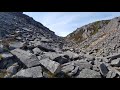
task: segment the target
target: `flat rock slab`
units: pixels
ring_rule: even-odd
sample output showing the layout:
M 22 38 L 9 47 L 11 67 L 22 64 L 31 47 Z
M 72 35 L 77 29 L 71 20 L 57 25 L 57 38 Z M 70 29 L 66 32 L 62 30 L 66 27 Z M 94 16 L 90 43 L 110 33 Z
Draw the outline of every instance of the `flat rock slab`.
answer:
M 72 65 L 67 65 L 63 67 L 62 66 L 61 71 L 63 71 L 65 73 L 72 72 L 70 71 L 74 70 L 74 66 Z
M 57 62 L 61 64 L 67 63 L 69 60 L 68 58 L 64 57 L 64 54 L 63 53 L 51 52 L 46 52 L 45 54 L 41 55 L 41 58 L 39 59 L 44 59 L 49 58 L 49 59 Z
M 116 59 L 116 60 L 111 61 L 111 65 L 119 67 L 120 65 L 120 59 Z
M 38 67 L 34 67 L 26 69 L 20 70 L 17 74 L 12 77 L 16 78 L 42 78 L 43 77 L 42 73 L 42 69 L 41 66 L 36 66 Z
M 78 78 L 101 78 L 101 77 L 100 73 L 93 70 L 87 69 L 83 69 L 77 77 Z
M 28 67 L 32 67 L 40 64 L 39 59 L 33 54 L 23 50 L 19 49 L 15 49 L 10 52 L 17 57 L 20 61 Z
M 53 61 L 48 58 L 49 59 L 44 59 L 39 61 L 42 66 L 43 66 L 52 73 L 54 74 L 59 72 L 60 70 L 60 64 L 57 62 Z
M 79 66 L 80 71 L 81 70 L 85 68 L 90 69 L 92 68 L 92 64 L 91 64 L 86 61 L 84 61 L 78 60 L 73 63 L 77 66 Z
M 106 77 L 107 78 L 112 78 L 116 77 L 116 75 L 117 73 L 113 71 L 109 71 Z
M 43 59 L 48 58 L 52 60 L 56 59 L 58 57 L 63 56 L 63 54 L 61 54 L 54 52 L 49 52 L 45 53 L 42 57 Z
M 51 52 L 55 52 L 54 48 L 51 46 L 45 43 L 43 43 L 39 41 L 35 41 L 31 42 L 34 44 L 34 47 L 38 47 L 40 50 L 48 52 L 51 51 Z

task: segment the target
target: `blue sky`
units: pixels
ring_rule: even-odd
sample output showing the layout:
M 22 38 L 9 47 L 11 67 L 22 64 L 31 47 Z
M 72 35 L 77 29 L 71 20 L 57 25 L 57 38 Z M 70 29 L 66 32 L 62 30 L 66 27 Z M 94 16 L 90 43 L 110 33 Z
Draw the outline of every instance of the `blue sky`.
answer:
M 90 23 L 95 21 L 102 20 L 111 19 L 115 17 L 120 16 L 120 12 L 24 12 L 24 14 L 26 14 L 32 17 L 37 21 L 41 23 L 45 26 L 49 28 L 50 30 L 54 31 L 56 35 L 63 36 L 65 36 L 72 32 L 78 28 L 82 26 Z

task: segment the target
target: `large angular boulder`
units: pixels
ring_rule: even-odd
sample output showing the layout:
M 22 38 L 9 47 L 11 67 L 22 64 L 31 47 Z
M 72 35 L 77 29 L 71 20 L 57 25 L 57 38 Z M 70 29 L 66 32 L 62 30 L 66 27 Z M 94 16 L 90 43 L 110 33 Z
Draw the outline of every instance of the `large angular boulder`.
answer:
M 62 71 L 67 74 L 68 73 L 72 71 L 72 69 L 73 71 L 75 66 L 70 64 L 68 65 L 64 66 L 61 68 L 61 72 Z
M 50 52 L 55 52 L 54 48 L 53 47 L 53 46 L 47 44 L 39 41 L 32 41 L 34 42 L 30 42 L 35 46 L 33 47 L 37 47 L 41 50 L 47 52 L 52 51 Z
M 12 77 L 14 78 L 42 78 L 43 77 L 42 73 L 42 69 L 41 66 L 36 66 L 38 67 L 34 67 L 30 68 L 21 70 Z
M 83 69 L 77 77 L 78 78 L 101 78 L 101 77 L 100 73 L 93 70 L 87 69 Z
M 64 63 L 61 69 L 62 72 L 65 72 L 63 73 L 71 77 L 73 76 L 78 72 L 79 68 L 79 67 L 74 65 L 71 63 L 72 64 L 68 63 L 70 64 L 65 64 L 64 66 Z
M 45 44 L 40 44 L 42 45 L 38 45 L 38 49 L 39 47 L 42 51 L 49 52 L 50 51 L 51 52 L 55 52 L 55 49 L 52 49 L 54 48 L 49 45 Z
M 59 63 L 51 60 L 48 58 L 44 59 L 39 61 L 42 66 L 46 69 L 50 71 L 51 73 L 55 74 L 59 72 L 60 72 L 60 70 L 61 68 Z
M 57 62 L 61 64 L 67 63 L 69 60 L 70 59 L 63 54 L 64 53 L 51 52 L 46 52 L 45 54 L 41 55 L 41 59 L 49 58 L 49 59 Z
M 116 59 L 112 61 L 111 62 L 112 67 L 113 66 L 120 67 L 120 59 Z
M 40 64 L 39 59 L 33 54 L 29 52 L 25 51 L 21 49 L 15 49 L 10 52 L 17 57 L 26 67 L 32 67 Z
M 86 69 L 84 68 L 91 69 L 92 68 L 92 64 L 91 64 L 86 61 L 81 60 L 83 61 L 80 60 L 78 60 L 73 63 L 77 66 L 79 66 L 79 70 Z

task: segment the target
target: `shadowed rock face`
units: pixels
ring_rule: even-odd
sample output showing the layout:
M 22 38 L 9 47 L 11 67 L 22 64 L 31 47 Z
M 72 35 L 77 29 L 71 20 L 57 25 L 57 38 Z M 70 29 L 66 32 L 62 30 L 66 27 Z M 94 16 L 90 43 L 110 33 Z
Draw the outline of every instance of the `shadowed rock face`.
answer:
M 26 29 L 29 30 L 39 32 L 39 34 L 40 34 L 47 37 L 47 35 L 51 37 L 55 37 L 57 36 L 53 33 L 55 32 L 50 31 L 47 27 L 44 26 L 40 23 L 34 20 L 33 18 L 26 15 L 21 12 L 0 12 L 0 27 L 1 25 L 0 29 L 1 29 L 0 31 L 2 32 L 1 35 L 2 33 L 1 37 L 4 36 L 4 37 L 11 34 L 11 33 L 15 33 L 15 31 L 22 31 L 20 32 L 24 31 L 24 33 Z M 38 34 L 36 33 L 35 32 L 31 34 Z

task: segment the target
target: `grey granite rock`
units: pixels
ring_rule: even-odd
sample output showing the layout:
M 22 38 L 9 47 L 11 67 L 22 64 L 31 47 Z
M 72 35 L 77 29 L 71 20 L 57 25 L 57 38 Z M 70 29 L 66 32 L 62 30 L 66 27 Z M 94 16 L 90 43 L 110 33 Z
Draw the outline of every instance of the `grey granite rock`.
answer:
M 87 69 L 83 69 L 79 74 L 77 77 L 78 78 L 101 78 L 101 77 L 100 73 L 93 70 Z
M 100 71 L 98 67 L 95 65 L 94 64 L 92 70 L 99 72 Z
M 48 58 L 44 59 L 39 61 L 42 66 L 44 66 L 44 68 L 45 68 L 50 71 L 50 72 L 55 74 L 59 72 L 60 72 L 60 70 L 61 68 L 59 63 L 51 60 Z
M 36 56 L 29 52 L 19 49 L 15 49 L 10 52 L 17 57 L 22 63 L 28 67 L 32 67 L 40 64 L 39 60 Z
M 63 56 L 63 54 L 61 54 L 54 52 L 48 52 L 42 55 L 42 57 L 43 59 L 48 58 L 52 60 L 56 59 L 58 57 Z
M 34 48 L 33 51 L 35 55 L 40 55 L 38 54 L 42 53 L 40 49 L 38 48 Z
M 64 51 L 64 55 L 69 56 L 70 59 L 74 59 L 79 58 L 79 55 L 76 53 L 74 53 L 70 51 L 66 51 L 65 53 Z
M 79 66 L 79 70 L 86 69 L 84 68 L 91 69 L 92 68 L 92 64 L 89 63 L 85 61 L 83 62 L 82 60 L 82 63 L 80 59 L 80 61 L 78 60 L 73 63 L 77 66 Z
M 113 66 L 120 67 L 120 58 L 118 59 L 114 59 L 116 60 L 111 61 L 111 65 Z
M 20 42 L 16 41 L 17 42 L 13 42 L 9 43 L 9 47 L 12 49 L 18 48 L 22 48 L 23 47 L 25 43 L 24 42 Z
M 73 77 L 76 73 L 77 75 L 77 73 L 79 70 L 79 66 L 74 65 L 74 63 L 72 62 L 68 62 L 70 63 L 66 63 L 62 65 L 61 71 L 65 73 L 67 75 L 71 77 Z
M 112 78 L 116 77 L 116 72 L 112 71 L 109 71 L 107 74 L 106 78 Z
M 42 78 L 43 77 L 42 73 L 42 69 L 41 66 L 36 66 L 38 67 L 34 67 L 30 68 L 21 70 L 12 77 L 14 78 Z
M 9 59 L 13 58 L 13 55 L 12 54 L 8 52 L 3 52 L 5 53 L 1 53 L 2 58 L 5 59 Z

